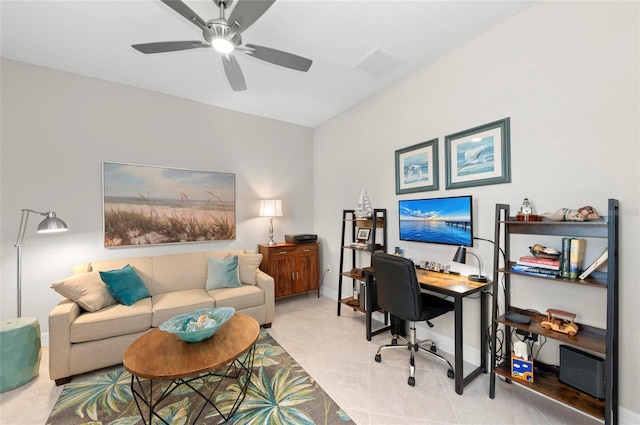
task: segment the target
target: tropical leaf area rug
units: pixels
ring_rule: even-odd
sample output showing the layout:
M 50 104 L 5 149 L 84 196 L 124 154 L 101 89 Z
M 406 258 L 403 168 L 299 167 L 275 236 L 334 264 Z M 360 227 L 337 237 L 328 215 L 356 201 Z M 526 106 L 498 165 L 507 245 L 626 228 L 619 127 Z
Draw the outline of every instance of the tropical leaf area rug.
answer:
M 348 416 L 283 348 L 262 329 L 256 343 L 253 372 L 244 400 L 227 423 L 237 425 L 289 424 L 302 425 L 320 424 L 327 425 L 338 425 L 355 424 Z M 144 423 L 140 415 L 130 387 L 132 377 L 121 365 L 76 378 L 65 386 L 48 420 L 46 425 L 139 425 Z M 172 392 L 161 404 L 158 414 L 168 423 L 174 425 L 192 424 L 206 402 L 188 386 L 182 385 Z M 193 386 L 205 393 L 216 385 L 220 379 L 228 379 L 229 383 L 222 383 L 213 398 L 215 404 L 222 408 L 234 402 L 241 388 L 236 380 L 212 375 L 192 382 Z M 208 404 L 197 420 L 196 424 L 217 424 L 223 422 L 222 417 Z M 154 381 L 153 392 L 159 394 L 169 385 L 171 381 Z M 162 424 L 160 420 L 154 419 L 153 424 Z

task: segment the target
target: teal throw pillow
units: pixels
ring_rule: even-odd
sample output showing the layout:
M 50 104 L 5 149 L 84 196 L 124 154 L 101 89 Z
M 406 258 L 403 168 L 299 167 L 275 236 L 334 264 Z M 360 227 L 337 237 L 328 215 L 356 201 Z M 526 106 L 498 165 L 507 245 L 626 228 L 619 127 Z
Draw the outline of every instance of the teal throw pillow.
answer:
M 100 271 L 100 276 L 102 280 L 107 286 L 113 297 L 121 303 L 128 306 L 132 305 L 139 300 L 150 296 L 148 291 L 142 280 L 136 273 L 134 269 L 128 264 L 123 269 L 108 271 L 104 272 Z
M 233 256 L 229 255 L 223 258 L 208 257 L 208 272 L 206 286 L 208 290 L 221 288 L 240 287 L 241 283 L 239 278 L 238 255 Z

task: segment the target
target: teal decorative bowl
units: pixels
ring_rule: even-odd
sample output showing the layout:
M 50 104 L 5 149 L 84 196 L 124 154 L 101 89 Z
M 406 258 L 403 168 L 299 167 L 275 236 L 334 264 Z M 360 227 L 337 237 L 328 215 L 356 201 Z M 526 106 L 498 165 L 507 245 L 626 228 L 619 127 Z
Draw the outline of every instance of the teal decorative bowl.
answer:
M 220 308 L 213 308 L 201 309 L 188 313 L 177 315 L 159 325 L 160 330 L 175 334 L 184 341 L 189 342 L 199 342 L 207 339 L 213 336 L 220 328 L 225 323 L 236 313 L 234 307 L 222 307 Z

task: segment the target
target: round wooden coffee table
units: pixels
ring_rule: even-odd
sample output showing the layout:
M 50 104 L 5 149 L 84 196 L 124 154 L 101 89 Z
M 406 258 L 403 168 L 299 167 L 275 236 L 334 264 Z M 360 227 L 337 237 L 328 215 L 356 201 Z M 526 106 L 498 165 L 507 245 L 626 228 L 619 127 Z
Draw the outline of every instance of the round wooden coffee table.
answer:
M 193 343 L 183 341 L 175 335 L 156 328 L 137 339 L 126 349 L 123 359 L 124 368 L 132 374 L 131 389 L 143 422 L 150 425 L 153 417 L 165 423 L 168 423 L 156 413 L 159 409 L 159 405 L 176 389 L 182 385 L 186 385 L 203 398 L 206 402 L 194 420 L 196 421 L 207 405 L 211 406 L 221 415 L 225 422 L 233 415 L 243 400 L 252 375 L 254 352 L 254 345 L 259 335 L 259 326 L 256 320 L 244 314 L 236 313 L 210 338 L 204 341 Z M 209 395 L 204 394 L 190 382 L 210 376 L 218 376 L 236 379 L 241 389 L 236 400 L 228 412 L 222 412 L 213 401 L 213 397 L 224 379 L 219 380 Z M 154 380 L 170 380 L 169 386 L 153 401 Z M 148 421 L 144 418 L 147 411 Z

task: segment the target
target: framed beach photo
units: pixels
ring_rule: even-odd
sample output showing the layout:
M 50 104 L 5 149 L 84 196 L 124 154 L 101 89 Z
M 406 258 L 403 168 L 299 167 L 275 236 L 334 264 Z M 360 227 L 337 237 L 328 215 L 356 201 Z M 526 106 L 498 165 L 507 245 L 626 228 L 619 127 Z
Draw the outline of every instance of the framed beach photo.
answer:
M 105 247 L 145 246 L 163 244 L 216 241 L 221 240 L 234 240 L 236 236 L 235 209 L 235 174 L 154 166 L 107 162 L 103 162 L 103 230 Z
M 451 189 L 511 182 L 510 169 L 510 118 L 500 120 L 450 135 L 445 137 L 445 157 L 446 189 Z
M 396 194 L 401 194 L 437 190 L 438 186 L 438 138 L 395 151 L 396 189 Z

